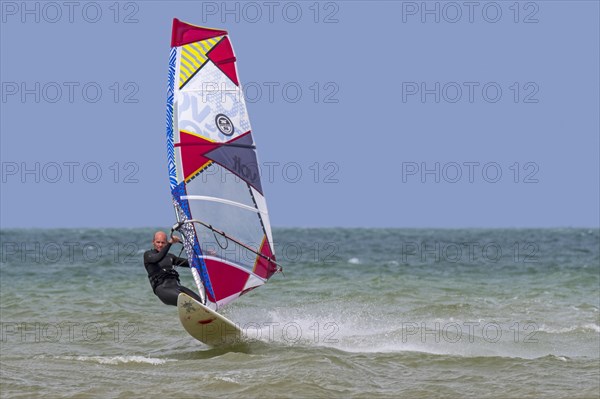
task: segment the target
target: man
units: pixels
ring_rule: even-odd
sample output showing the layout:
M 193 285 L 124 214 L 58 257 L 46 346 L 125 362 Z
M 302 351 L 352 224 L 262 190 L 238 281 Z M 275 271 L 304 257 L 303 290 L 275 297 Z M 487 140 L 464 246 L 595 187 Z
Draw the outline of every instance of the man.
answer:
M 152 243 L 154 249 L 144 252 L 144 263 L 153 292 L 164 304 L 176 306 L 179 293 L 183 292 L 202 303 L 201 298 L 191 290 L 185 287 L 180 285 L 179 276 L 173 265 L 190 267 L 187 259 L 181 258 L 169 253 L 169 249 L 173 243 L 180 243 L 179 237 L 173 236 L 168 242 L 166 233 L 159 231 L 154 234 Z

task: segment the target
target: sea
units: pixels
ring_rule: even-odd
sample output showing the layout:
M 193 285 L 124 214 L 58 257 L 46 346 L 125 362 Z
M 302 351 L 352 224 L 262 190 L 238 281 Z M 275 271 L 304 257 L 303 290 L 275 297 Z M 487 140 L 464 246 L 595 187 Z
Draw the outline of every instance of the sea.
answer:
M 242 328 L 243 340 L 230 346 L 211 348 L 189 336 L 180 324 L 176 308 L 162 304 L 152 292 L 142 261 L 143 252 L 150 249 L 154 228 L 135 229 L 3 229 L 0 234 L 0 397 L 5 398 L 382 398 L 598 398 L 600 394 L 600 232 L 597 228 L 525 229 L 327 229 L 281 228 L 273 230 L 277 259 L 285 269 L 263 285 L 222 309 L 223 314 Z M 183 285 L 195 287 L 188 269 L 179 269 Z M 170 252 L 179 255 L 181 246 L 174 245 Z

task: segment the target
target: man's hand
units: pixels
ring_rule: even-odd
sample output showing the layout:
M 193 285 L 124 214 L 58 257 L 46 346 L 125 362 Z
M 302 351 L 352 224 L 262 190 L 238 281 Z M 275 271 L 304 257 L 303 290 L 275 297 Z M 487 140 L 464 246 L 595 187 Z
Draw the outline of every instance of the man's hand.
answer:
M 168 242 L 172 244 L 175 243 L 180 243 L 181 241 L 181 239 L 177 236 L 172 236 L 170 240 Z

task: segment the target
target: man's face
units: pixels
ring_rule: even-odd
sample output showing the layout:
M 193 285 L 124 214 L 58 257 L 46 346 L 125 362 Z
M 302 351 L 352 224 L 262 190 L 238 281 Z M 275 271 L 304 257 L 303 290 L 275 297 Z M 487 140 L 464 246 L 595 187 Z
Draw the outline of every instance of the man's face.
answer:
M 153 240 L 153 245 L 156 250 L 160 252 L 167 242 L 166 239 L 166 234 L 162 233 L 156 233 Z

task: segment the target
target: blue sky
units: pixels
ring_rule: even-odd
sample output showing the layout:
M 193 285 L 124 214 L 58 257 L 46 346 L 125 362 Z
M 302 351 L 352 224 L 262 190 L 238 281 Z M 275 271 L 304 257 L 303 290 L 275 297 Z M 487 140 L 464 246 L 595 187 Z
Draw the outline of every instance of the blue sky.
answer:
M 2 2 L 1 47 L 1 227 L 128 227 L 170 225 L 174 219 L 168 186 L 165 140 L 165 92 L 172 17 L 195 24 L 228 30 L 234 47 L 263 173 L 263 183 L 274 227 L 598 227 L 600 223 L 599 23 L 597 2 L 483 2 L 426 2 L 343 2 L 120 2 L 40 3 Z

